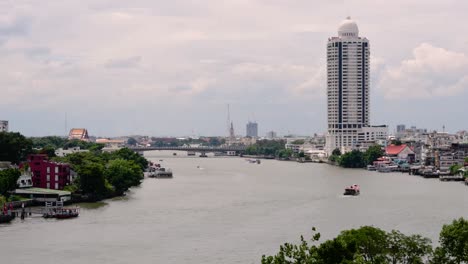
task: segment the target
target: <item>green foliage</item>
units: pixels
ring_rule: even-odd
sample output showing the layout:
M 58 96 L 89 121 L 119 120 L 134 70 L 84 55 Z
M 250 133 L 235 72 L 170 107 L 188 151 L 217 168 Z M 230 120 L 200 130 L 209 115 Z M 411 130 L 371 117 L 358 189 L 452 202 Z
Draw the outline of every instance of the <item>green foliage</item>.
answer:
M 276 255 L 270 256 L 262 256 L 261 264 L 336 264 L 406 264 L 422 264 L 431 254 L 432 249 L 430 239 L 415 235 L 407 236 L 398 231 L 386 232 L 380 229 L 369 226 L 364 226 L 357 229 L 346 230 L 342 232 L 335 238 L 324 242 L 315 246 L 320 237 L 320 233 L 315 233 L 310 245 L 301 235 L 300 243 L 297 245 L 287 243 L 281 246 L 279 251 Z
M 283 150 L 279 150 L 276 154 L 277 157 L 281 159 L 288 159 L 292 157 L 293 155 L 293 151 L 290 149 L 281 149 Z
M 298 153 L 298 157 L 300 158 L 304 158 L 305 156 L 305 155 L 304 151 L 302 151 Z
M 332 155 L 339 156 L 343 155 L 342 154 L 339 148 L 335 148 L 332 152 Z
M 364 154 L 364 160 L 366 164 L 366 165 L 370 165 L 379 158 L 383 156 L 384 155 L 384 151 L 383 151 L 381 146 L 377 145 L 373 145 L 368 148 Z
M 449 169 L 450 169 L 450 174 L 453 175 L 457 174 L 459 169 L 461 169 L 463 166 L 456 164 L 452 164 L 454 165 L 451 165 Z
M 340 156 L 336 155 L 333 155 L 332 153 L 332 155 L 328 157 L 328 160 L 332 162 L 339 162 Z
M 386 251 L 388 246 L 387 233 L 380 229 L 373 227 L 369 226 L 365 226 L 358 229 L 353 229 L 342 232 L 337 238 L 343 242 L 346 248 L 351 248 L 356 251 L 354 253 L 360 256 L 364 261 L 366 263 L 378 264 L 385 263 L 386 257 Z
M 141 169 L 146 169 L 148 166 L 148 162 L 144 157 L 133 151 L 127 148 L 123 148 L 111 153 L 111 158 L 109 159 L 123 159 L 129 161 L 133 161 L 141 167 Z
M 137 186 L 143 178 L 143 171 L 148 165 L 148 161 L 143 157 L 127 148 L 123 148 L 119 150 L 111 153 L 89 152 L 79 152 L 68 155 L 64 157 L 55 157 L 53 160 L 67 163 L 71 165 L 72 169 L 78 172 L 79 177 L 73 185 L 67 186 L 68 190 L 72 192 L 76 192 L 80 190 L 85 194 L 91 194 L 97 197 L 104 197 L 110 193 L 122 194 L 132 186 Z
M 391 141 L 391 144 L 398 146 L 402 145 L 402 144 L 401 140 L 397 139 L 395 139 Z
M 295 140 L 294 141 L 290 143 L 292 144 L 297 145 L 302 145 L 306 142 L 304 141 L 306 140 L 301 139 Z
M 358 150 L 353 150 L 350 152 L 345 153 L 341 156 L 338 162 L 340 166 L 347 168 L 361 168 L 365 166 L 364 156 L 362 152 Z
M 259 140 L 254 144 L 248 147 L 246 150 L 245 154 L 250 155 L 256 155 L 269 156 L 273 157 L 277 155 L 280 151 L 285 149 L 285 141 L 283 140 L 275 141 L 277 140 Z
M 17 187 L 17 181 L 21 174 L 21 172 L 17 169 L 7 169 L 5 170 L 0 170 L 0 195 L 5 196 L 9 196 L 8 192 L 11 191 L 15 190 Z
M 116 159 L 109 162 L 107 167 L 105 171 L 105 176 L 108 181 L 111 185 L 115 187 L 115 191 L 119 194 L 122 194 L 126 191 L 132 186 L 136 186 L 140 184 L 140 183 L 143 178 L 143 173 L 140 166 L 138 165 L 132 160 Z
M 53 146 L 49 145 L 48 145 L 44 147 L 39 151 L 39 154 L 45 154 L 50 158 L 57 156 L 55 154 L 55 148 Z
M 44 137 L 34 137 L 30 138 L 32 141 L 34 149 L 35 148 L 40 148 L 38 149 L 44 148 L 47 146 L 54 148 L 54 149 L 63 147 L 68 140 L 69 139 L 63 138 L 65 137 L 51 136 L 48 136 Z
M 133 146 L 134 146 L 138 143 L 137 140 L 131 137 L 129 139 L 128 137 L 127 143 L 128 145 Z
M 432 248 L 430 239 L 423 237 L 419 235 L 413 235 L 409 236 L 405 235 L 398 231 L 394 230 L 387 234 L 388 238 L 388 257 L 389 263 L 419 264 L 424 264 L 423 259 L 427 256 L 432 252 Z
M 434 253 L 434 257 L 431 263 L 438 264 L 451 264 L 468 263 L 468 220 L 462 218 L 455 220 L 453 220 L 451 224 L 445 225 L 443 226 L 439 236 L 439 241 L 440 245 L 436 248 Z
M 85 194 L 91 194 L 97 196 L 101 196 L 105 195 L 106 191 L 105 182 L 104 171 L 104 167 L 102 164 L 95 162 L 85 162 L 78 167 L 78 171 L 80 188 Z
M 32 146 L 32 141 L 26 138 L 19 133 L 15 132 L 0 132 L 0 161 L 9 161 L 17 164 L 21 161 L 25 160 L 27 155 L 33 153 Z
M 464 162 L 464 163 L 468 163 L 468 157 L 465 157 Z
M 51 148 L 55 149 L 60 148 L 67 149 L 75 147 L 80 147 L 80 149 L 87 149 L 92 151 L 95 150 L 100 150 L 105 146 L 102 144 L 91 142 L 84 141 L 76 139 L 70 140 L 66 138 L 55 136 L 48 136 L 46 137 L 34 137 L 29 139 L 33 142 L 33 147 L 38 149 Z M 53 156 L 48 156 L 51 157 Z

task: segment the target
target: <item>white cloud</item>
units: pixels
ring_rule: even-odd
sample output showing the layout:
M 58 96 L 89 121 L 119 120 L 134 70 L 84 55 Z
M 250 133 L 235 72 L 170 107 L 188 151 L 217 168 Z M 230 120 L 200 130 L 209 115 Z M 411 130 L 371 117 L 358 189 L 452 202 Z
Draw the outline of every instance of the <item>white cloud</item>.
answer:
M 454 96 L 468 90 L 468 57 L 463 53 L 454 52 L 425 43 L 422 43 L 413 50 L 413 58 L 402 61 L 398 67 L 390 67 L 384 72 L 379 85 L 386 97 L 390 99 L 409 98 L 421 98 Z

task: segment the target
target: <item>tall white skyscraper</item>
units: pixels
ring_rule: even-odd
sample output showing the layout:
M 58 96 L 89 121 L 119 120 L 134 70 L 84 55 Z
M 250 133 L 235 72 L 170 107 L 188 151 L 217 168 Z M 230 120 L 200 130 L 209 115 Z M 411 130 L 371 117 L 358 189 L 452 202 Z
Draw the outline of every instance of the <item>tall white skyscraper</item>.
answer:
M 340 25 L 338 29 L 338 36 L 329 38 L 327 46 L 327 93 L 328 119 L 327 150 L 330 154 L 336 148 L 345 152 L 360 146 L 363 141 L 369 141 L 386 137 L 387 126 L 369 127 L 369 116 L 370 112 L 369 101 L 369 66 L 370 48 L 368 39 L 359 36 L 359 30 L 355 21 L 348 17 Z

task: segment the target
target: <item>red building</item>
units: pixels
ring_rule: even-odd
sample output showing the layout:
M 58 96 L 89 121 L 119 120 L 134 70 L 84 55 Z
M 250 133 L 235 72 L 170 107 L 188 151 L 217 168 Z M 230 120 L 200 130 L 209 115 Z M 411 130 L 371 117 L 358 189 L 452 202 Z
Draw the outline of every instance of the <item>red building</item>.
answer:
M 28 155 L 28 162 L 30 169 L 32 177 L 33 187 L 52 189 L 61 190 L 66 186 L 70 184 L 71 180 L 70 171 L 70 166 L 67 164 L 54 162 L 49 160 L 47 155 L 43 154 Z

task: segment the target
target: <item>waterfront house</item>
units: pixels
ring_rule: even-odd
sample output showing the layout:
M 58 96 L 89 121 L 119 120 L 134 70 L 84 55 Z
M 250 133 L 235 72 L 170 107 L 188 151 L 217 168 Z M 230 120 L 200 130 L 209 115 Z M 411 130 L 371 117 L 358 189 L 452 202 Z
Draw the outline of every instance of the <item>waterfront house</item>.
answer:
M 66 186 L 71 183 L 70 168 L 69 164 L 63 163 L 54 162 L 49 160 L 47 155 L 43 154 L 33 154 L 28 156 L 27 161 L 31 173 L 33 185 L 34 187 L 50 189 L 61 190 Z
M 385 148 L 385 152 L 386 156 L 393 158 L 393 159 L 406 160 L 410 162 L 414 162 L 415 158 L 415 152 L 407 145 L 406 144 L 398 145 L 391 144 Z

